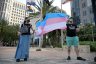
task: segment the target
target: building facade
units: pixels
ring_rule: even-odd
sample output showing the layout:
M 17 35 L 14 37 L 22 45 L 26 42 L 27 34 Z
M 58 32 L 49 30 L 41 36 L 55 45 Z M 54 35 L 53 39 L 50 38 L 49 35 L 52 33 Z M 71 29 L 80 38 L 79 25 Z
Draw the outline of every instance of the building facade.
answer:
M 74 22 L 77 24 L 81 23 L 80 22 L 80 11 L 79 0 L 73 0 L 71 4 L 71 9 L 72 15 L 74 18 Z
M 26 12 L 26 4 L 21 3 L 15 0 L 0 0 L 0 18 L 6 20 L 9 25 L 14 25 L 21 24 L 24 20 L 25 16 L 27 16 L 28 18 L 29 14 L 30 13 Z M 26 14 L 25 15 L 25 13 L 26 13 Z
M 1 19 L 5 19 L 6 21 L 10 21 L 12 9 L 13 5 L 13 1 L 15 0 L 0 0 L 0 17 Z
M 96 0 L 91 0 L 92 2 L 92 7 L 94 15 L 95 24 L 96 26 Z
M 13 4 L 13 5 L 11 16 L 10 20 L 11 19 L 9 22 L 10 25 L 14 25 L 22 23 L 23 20 L 24 22 L 25 14 L 26 11 L 24 10 L 26 9 L 26 5 L 16 1 L 14 1 Z
M 81 24 L 91 23 L 95 24 L 94 17 L 94 15 L 92 7 L 92 1 L 90 0 L 73 0 L 71 4 L 71 8 L 72 16 L 73 16 L 76 23 L 78 24 L 83 23 Z

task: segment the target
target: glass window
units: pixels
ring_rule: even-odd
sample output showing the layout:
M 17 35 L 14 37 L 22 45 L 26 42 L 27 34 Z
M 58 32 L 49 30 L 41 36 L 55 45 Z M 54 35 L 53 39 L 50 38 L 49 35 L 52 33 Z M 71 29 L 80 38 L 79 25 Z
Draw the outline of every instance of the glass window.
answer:
M 7 3 L 5 3 L 4 8 L 3 10 L 6 11 Z
M 13 7 L 15 7 L 15 3 L 13 3 Z
M 89 12 L 90 10 L 90 14 L 93 12 L 91 8 L 90 8 Z
M 12 22 L 9 23 L 12 24 Z
M 86 12 L 85 10 L 85 17 L 87 13 Z
M 8 2 L 8 0 L 5 1 Z
M 83 16 L 86 16 L 87 15 L 86 11 L 83 11 Z
M 82 3 L 82 8 L 85 8 L 86 6 L 86 2 Z
M 17 6 L 17 3 L 15 3 L 15 6 Z

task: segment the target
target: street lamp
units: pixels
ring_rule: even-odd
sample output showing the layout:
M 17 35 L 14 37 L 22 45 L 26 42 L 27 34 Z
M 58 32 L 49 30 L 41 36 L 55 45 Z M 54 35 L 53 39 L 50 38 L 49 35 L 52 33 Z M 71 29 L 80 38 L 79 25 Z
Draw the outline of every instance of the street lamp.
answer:
M 94 44 L 94 33 L 93 29 L 94 23 L 91 22 L 92 26 L 91 25 L 92 31 L 92 40 Z

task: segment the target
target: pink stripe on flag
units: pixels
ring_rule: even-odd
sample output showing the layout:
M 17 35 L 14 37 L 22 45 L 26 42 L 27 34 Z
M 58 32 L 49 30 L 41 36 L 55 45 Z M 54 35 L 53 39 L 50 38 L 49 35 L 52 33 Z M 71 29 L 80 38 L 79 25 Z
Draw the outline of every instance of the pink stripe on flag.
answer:
M 66 22 L 58 22 L 60 23 L 55 23 L 50 25 L 46 25 L 43 29 L 42 33 L 43 31 L 43 35 L 44 34 L 57 29 L 64 29 L 65 31 L 66 27 Z
M 42 31 L 43 33 L 41 34 L 45 34 L 49 32 L 54 31 L 52 30 L 48 31 Z M 65 30 L 66 30 L 67 27 L 63 27 L 60 29 Z M 53 29 L 55 30 L 59 29 L 58 27 L 57 29 Z
M 56 23 L 65 22 L 69 19 L 62 17 L 64 18 L 51 18 L 46 21 L 47 22 L 46 25 L 50 25 Z

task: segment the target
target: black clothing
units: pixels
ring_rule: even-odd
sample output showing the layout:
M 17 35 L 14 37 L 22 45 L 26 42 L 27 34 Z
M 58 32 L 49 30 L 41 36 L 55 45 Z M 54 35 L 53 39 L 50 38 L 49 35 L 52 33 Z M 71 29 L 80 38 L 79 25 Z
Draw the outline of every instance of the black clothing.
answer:
M 23 33 L 20 35 L 30 35 L 31 33 L 30 34 L 30 29 L 32 25 L 30 24 L 23 24 L 26 25 L 28 28 L 28 33 Z M 23 25 L 22 23 L 21 28 Z
M 77 36 L 76 31 L 77 26 L 74 24 L 67 24 L 67 36 L 72 37 Z

